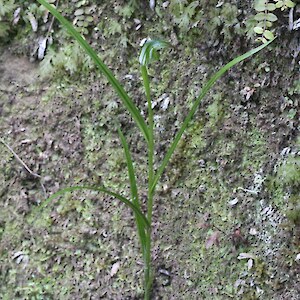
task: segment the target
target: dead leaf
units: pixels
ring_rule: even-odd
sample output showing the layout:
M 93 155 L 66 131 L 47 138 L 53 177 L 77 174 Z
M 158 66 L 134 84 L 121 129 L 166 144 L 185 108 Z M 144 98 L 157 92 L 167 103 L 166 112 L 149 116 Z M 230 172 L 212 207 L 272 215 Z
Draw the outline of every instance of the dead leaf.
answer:
M 41 60 L 44 58 L 45 52 L 47 45 L 47 37 L 40 37 L 38 43 L 39 47 L 38 48 L 38 59 Z
M 209 213 L 205 213 L 202 217 L 200 221 L 197 223 L 197 227 L 203 229 L 209 228 L 211 225 L 209 223 L 210 215 Z
M 249 259 L 247 263 L 248 271 L 250 271 L 252 269 L 254 261 L 253 259 Z
M 12 258 L 17 264 L 21 264 L 22 262 L 23 266 L 23 268 L 24 270 L 27 266 L 29 262 L 29 258 L 27 254 L 26 254 L 21 251 L 19 251 L 15 253 L 14 254 Z
M 208 249 L 212 247 L 214 245 L 218 246 L 219 245 L 219 241 L 220 233 L 219 231 L 216 231 L 214 232 L 210 235 L 206 241 L 205 245 L 206 249 Z
M 235 206 L 239 201 L 239 199 L 237 198 L 236 198 L 232 199 L 232 200 L 228 202 L 230 206 Z
M 115 262 L 117 263 L 114 263 L 112 267 L 110 272 L 110 276 L 113 277 L 118 271 L 120 267 L 120 262 Z
M 155 0 L 150 0 L 150 3 L 149 3 L 151 10 L 154 10 L 155 6 L 156 5 Z
M 20 144 L 26 144 L 34 142 L 30 139 L 25 139 L 21 141 L 20 140 Z
M 20 18 L 20 16 L 21 8 L 19 7 L 14 11 L 14 15 L 13 22 L 12 21 L 13 25 L 15 25 L 19 22 Z
M 255 89 L 253 88 L 251 88 L 247 86 L 242 90 L 241 89 L 241 94 L 244 96 L 246 101 L 247 101 L 251 98 L 255 91 Z
M 257 229 L 255 228 L 250 228 L 249 234 L 252 235 L 257 235 L 258 233 Z
M 256 257 L 254 254 L 250 253 L 240 253 L 238 257 L 237 258 L 241 260 L 242 259 L 254 259 L 255 261 Z
M 30 11 L 28 14 L 28 20 L 29 20 L 33 31 L 36 32 L 38 28 L 38 24 L 35 17 L 34 16 Z

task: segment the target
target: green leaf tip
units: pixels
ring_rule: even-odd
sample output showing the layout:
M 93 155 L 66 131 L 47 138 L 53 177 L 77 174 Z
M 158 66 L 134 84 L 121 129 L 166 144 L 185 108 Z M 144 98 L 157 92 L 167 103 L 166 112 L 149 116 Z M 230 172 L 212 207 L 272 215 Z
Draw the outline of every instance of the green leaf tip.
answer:
M 170 43 L 160 40 L 150 40 L 146 42 L 145 43 L 142 48 L 141 53 L 139 57 L 139 61 L 142 66 L 146 66 L 153 62 L 158 60 L 159 59 L 159 55 L 158 50 L 164 49 L 165 48 L 170 47 Z
M 274 41 L 276 38 L 276 37 L 259 46 L 235 58 L 228 63 L 212 76 L 210 80 L 204 85 L 199 95 L 196 99 L 179 130 L 176 135 L 174 139 L 166 153 L 164 158 L 160 166 L 157 171 L 150 188 L 150 192 L 154 192 L 156 185 L 169 161 L 174 152 L 181 137 L 185 131 L 189 123 L 193 117 L 195 113 L 197 108 L 202 100 L 212 87 L 219 78 L 231 68 L 238 63 L 250 57 L 256 53 L 260 51 Z

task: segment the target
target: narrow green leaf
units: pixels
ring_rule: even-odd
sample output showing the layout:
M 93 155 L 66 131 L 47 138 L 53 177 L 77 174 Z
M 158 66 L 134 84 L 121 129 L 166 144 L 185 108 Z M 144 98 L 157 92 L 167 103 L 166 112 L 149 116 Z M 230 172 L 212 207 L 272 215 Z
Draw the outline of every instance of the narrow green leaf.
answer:
M 131 194 L 132 196 L 132 201 L 136 207 L 140 210 L 140 205 L 138 197 L 138 192 L 135 173 L 134 170 L 133 164 L 128 145 L 124 136 L 120 128 L 118 128 L 118 131 L 121 141 L 125 154 L 127 165 L 130 183 Z M 135 213 L 135 218 L 138 231 L 143 251 L 144 252 L 145 251 L 146 243 L 146 237 L 144 228 L 144 224 L 143 220 L 139 214 Z
M 145 92 L 147 101 L 148 111 L 148 118 L 149 138 L 148 147 L 151 147 L 151 142 L 153 142 L 153 125 L 154 127 L 153 112 L 151 98 L 150 86 L 150 82 L 147 70 L 147 68 L 145 65 L 141 65 L 141 71 L 143 82 Z
M 271 43 L 274 40 L 272 40 L 258 47 L 253 49 L 242 55 L 234 59 L 228 63 L 217 72 L 213 76 L 206 84 L 202 89 L 201 93 L 195 101 L 192 107 L 175 137 L 164 158 L 161 165 L 156 173 L 151 189 L 153 192 L 155 188 L 158 181 L 165 169 L 171 157 L 174 152 L 179 141 L 184 132 L 195 113 L 201 101 L 211 88 L 218 79 L 226 72 L 235 65 L 240 62 L 248 58 L 261 50 Z
M 144 120 L 139 111 L 133 102 L 127 94 L 119 82 L 114 76 L 110 70 L 102 61 L 97 54 L 80 34 L 76 30 L 70 22 L 66 19 L 51 5 L 47 1 L 43 0 L 37 0 L 40 4 L 46 7 L 59 21 L 68 31 L 73 38 L 76 39 L 79 44 L 83 47 L 86 52 L 92 59 L 101 72 L 103 73 L 119 96 L 127 109 L 131 114 L 136 123 L 140 129 L 144 136 L 147 141 L 149 140 L 149 134 L 147 126 Z
M 135 174 L 132 160 L 129 149 L 128 144 L 120 128 L 118 128 L 118 131 L 120 138 L 125 154 L 127 164 L 131 190 L 132 198 L 133 201 L 138 208 L 140 208 L 140 205 L 138 201 L 138 191 L 137 187 Z
M 137 206 L 127 199 L 119 194 L 110 191 L 105 188 L 96 187 L 84 186 L 74 186 L 72 187 L 68 187 L 61 190 L 57 192 L 42 202 L 39 206 L 34 209 L 32 213 L 35 214 L 40 211 L 44 208 L 55 198 L 67 192 L 71 192 L 79 190 L 88 190 L 102 192 L 106 194 L 114 197 L 122 202 L 134 211 L 134 213 L 138 215 L 141 219 L 143 221 L 143 225 L 148 228 L 150 227 L 149 222 L 141 211 Z
M 150 86 L 150 82 L 148 74 L 147 68 L 145 65 L 141 65 L 141 72 L 145 91 L 148 105 L 148 118 L 149 130 L 150 136 L 148 146 L 148 188 L 147 211 L 147 218 L 150 224 L 151 224 L 152 220 L 153 208 L 153 194 L 154 194 L 151 190 L 151 188 L 155 174 L 154 173 L 154 118 L 151 99 Z

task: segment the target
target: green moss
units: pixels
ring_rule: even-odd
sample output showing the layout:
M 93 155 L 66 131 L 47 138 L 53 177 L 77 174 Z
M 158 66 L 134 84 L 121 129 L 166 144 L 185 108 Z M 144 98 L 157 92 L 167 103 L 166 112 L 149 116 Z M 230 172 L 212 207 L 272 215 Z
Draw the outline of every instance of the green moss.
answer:
M 215 93 L 213 96 L 213 102 L 209 105 L 208 106 L 206 110 L 209 115 L 209 124 L 210 128 L 213 128 L 222 121 L 223 118 L 225 113 L 225 109 L 223 104 L 222 103 L 224 96 L 221 94 L 223 93 Z
M 287 186 L 294 186 L 296 189 L 300 184 L 300 157 L 290 157 L 278 168 L 276 178 L 277 184 L 279 184 L 286 187 Z
M 299 226 L 300 224 L 300 213 L 299 196 L 298 198 L 298 202 L 295 206 L 295 203 L 292 208 L 287 209 L 285 213 L 289 221 L 293 223 L 292 224 Z
M 292 87 L 291 87 L 288 89 L 289 95 L 299 95 L 300 93 L 300 81 L 299 79 L 295 79 L 297 80 L 294 80 Z
M 245 134 L 244 140 L 245 144 L 242 161 L 241 165 L 241 169 L 253 174 L 261 168 L 266 159 L 268 150 L 267 147 L 267 143 L 266 139 L 262 133 L 255 126 L 252 130 L 248 130 Z

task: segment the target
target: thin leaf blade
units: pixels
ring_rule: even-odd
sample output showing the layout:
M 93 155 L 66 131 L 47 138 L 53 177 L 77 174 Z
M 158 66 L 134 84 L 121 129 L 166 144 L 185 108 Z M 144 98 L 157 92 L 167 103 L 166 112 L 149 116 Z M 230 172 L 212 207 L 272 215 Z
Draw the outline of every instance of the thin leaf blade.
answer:
M 73 38 L 81 45 L 86 52 L 92 59 L 100 70 L 108 80 L 121 99 L 123 103 L 132 116 L 147 141 L 149 140 L 149 135 L 148 128 L 144 120 L 139 111 L 133 102 L 127 94 L 119 82 L 114 76 L 110 70 L 102 61 L 97 54 L 85 40 L 81 35 L 66 18 L 65 18 L 51 5 L 47 1 L 43 0 L 37 0 L 40 4 L 46 7 L 59 21 L 68 31 Z
M 73 187 L 68 187 L 60 190 L 52 195 L 48 198 L 42 202 L 43 203 L 33 210 L 33 213 L 37 213 L 37 211 L 40 211 L 48 205 L 51 201 L 59 196 L 60 196 L 67 192 L 71 192 L 81 190 L 88 190 L 93 191 L 102 192 L 108 195 L 112 196 L 120 201 L 133 210 L 134 213 L 137 214 L 142 221 L 144 226 L 147 228 L 151 227 L 150 226 L 148 221 L 144 215 L 138 207 L 133 203 L 132 202 L 121 195 L 101 187 L 83 186 L 71 186 Z
M 211 78 L 202 89 L 199 96 L 195 101 L 191 109 L 185 119 L 181 127 L 177 133 L 162 162 L 161 165 L 157 171 L 150 191 L 154 191 L 158 181 L 165 169 L 171 157 L 175 150 L 180 139 L 194 115 L 198 107 L 202 100 L 217 80 L 232 67 L 242 61 L 248 58 L 256 53 L 260 51 L 274 41 L 274 38 L 266 43 L 261 45 L 258 47 L 253 49 L 238 57 L 237 57 L 228 63 L 217 72 Z
M 138 190 L 137 186 L 135 173 L 131 156 L 129 149 L 129 147 L 124 135 L 121 130 L 122 129 L 118 128 L 118 131 L 120 138 L 124 151 L 126 159 L 129 178 L 131 191 L 132 201 L 137 208 L 140 209 L 140 205 L 138 197 Z M 144 223 L 139 214 L 135 213 L 135 219 L 138 230 L 139 236 L 141 242 L 143 253 L 145 253 L 146 239 L 145 228 L 143 223 Z
M 133 202 L 140 208 L 139 202 L 138 201 L 138 192 L 135 174 L 132 159 L 130 153 L 128 144 L 123 133 L 122 132 L 120 128 L 118 128 L 118 131 L 120 138 L 124 151 L 126 159 L 130 184 L 131 193 Z

